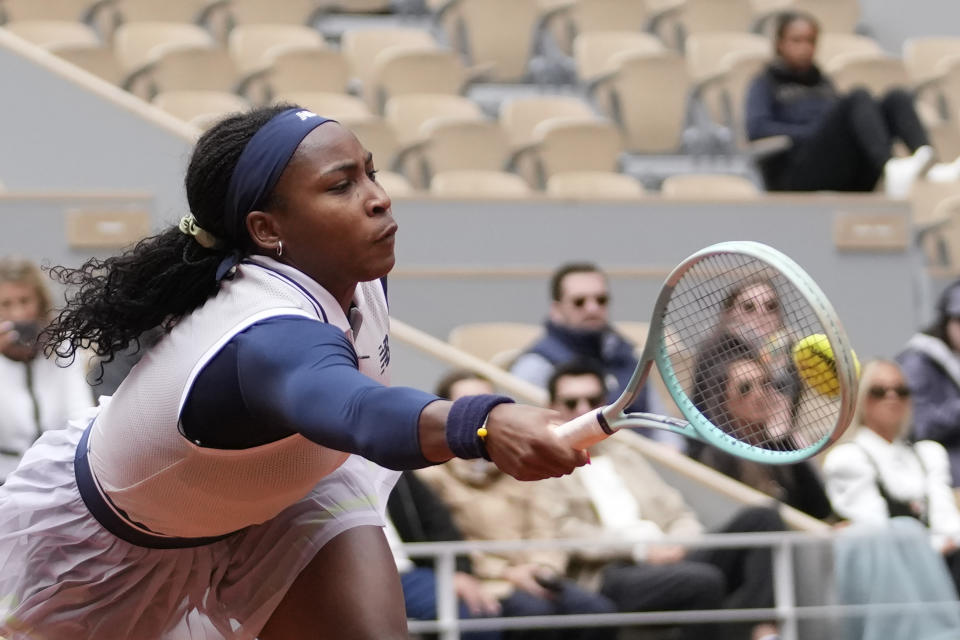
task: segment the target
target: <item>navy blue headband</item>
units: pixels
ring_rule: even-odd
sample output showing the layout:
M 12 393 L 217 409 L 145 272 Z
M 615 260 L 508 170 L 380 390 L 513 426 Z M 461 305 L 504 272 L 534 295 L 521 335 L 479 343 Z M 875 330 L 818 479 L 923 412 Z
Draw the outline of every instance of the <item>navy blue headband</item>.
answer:
M 276 115 L 260 128 L 244 147 L 230 180 L 225 206 L 225 226 L 229 235 L 236 240 L 243 238 L 243 227 L 245 216 L 250 212 L 260 209 L 264 204 L 264 200 L 272 190 L 302 140 L 316 127 L 332 120 L 320 116 L 310 111 L 299 108 L 290 108 Z

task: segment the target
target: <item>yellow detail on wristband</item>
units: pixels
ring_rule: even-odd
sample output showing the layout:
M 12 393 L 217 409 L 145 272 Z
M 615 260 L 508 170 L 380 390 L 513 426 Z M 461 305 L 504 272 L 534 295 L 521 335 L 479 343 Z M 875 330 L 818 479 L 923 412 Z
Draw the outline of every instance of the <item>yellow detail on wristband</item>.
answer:
M 485 440 L 485 438 L 488 434 L 488 432 L 486 428 L 482 426 L 477 430 L 477 435 L 481 440 Z

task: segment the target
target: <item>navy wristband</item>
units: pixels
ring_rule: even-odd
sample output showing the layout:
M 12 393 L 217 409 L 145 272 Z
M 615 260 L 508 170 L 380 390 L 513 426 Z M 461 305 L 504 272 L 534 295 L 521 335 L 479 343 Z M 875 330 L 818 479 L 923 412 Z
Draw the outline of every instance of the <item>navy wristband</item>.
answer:
M 497 405 L 515 402 L 512 398 L 499 395 L 476 395 L 462 397 L 454 402 L 448 415 L 446 426 L 446 440 L 450 449 L 456 457 L 465 459 L 482 458 L 489 459 L 484 444 L 477 431 L 484 423 L 490 411 Z

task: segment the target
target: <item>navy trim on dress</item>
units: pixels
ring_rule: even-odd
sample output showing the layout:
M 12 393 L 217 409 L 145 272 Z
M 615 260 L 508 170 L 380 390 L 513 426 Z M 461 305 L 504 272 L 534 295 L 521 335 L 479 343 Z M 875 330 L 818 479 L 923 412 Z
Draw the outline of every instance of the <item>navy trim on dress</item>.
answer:
M 323 307 L 317 299 L 303 286 L 288 276 L 266 266 L 252 261 L 244 261 L 242 264 L 256 266 L 265 270 L 270 274 L 277 278 L 294 286 L 313 303 L 321 315 L 324 322 L 329 322 L 327 315 Z
M 74 459 L 76 480 L 79 493 L 84 503 L 97 522 L 115 536 L 129 543 L 140 547 L 162 549 L 188 548 L 206 545 L 224 539 L 232 534 L 210 537 L 186 538 L 155 535 L 138 528 L 118 514 L 120 510 L 111 506 L 96 484 L 87 456 L 89 435 L 93 425 L 92 420 L 80 439 Z

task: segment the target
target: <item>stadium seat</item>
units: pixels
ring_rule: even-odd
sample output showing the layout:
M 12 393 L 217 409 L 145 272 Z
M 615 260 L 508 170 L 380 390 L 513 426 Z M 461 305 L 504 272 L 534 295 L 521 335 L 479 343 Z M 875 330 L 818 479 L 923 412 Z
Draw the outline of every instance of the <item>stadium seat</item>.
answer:
M 142 74 L 148 87 L 147 96 L 151 97 L 158 92 L 181 90 L 197 90 L 231 92 L 235 90 L 240 79 L 240 75 L 232 59 L 224 49 L 190 46 L 179 48 L 171 48 L 159 55 Z M 135 94 L 142 95 L 135 85 L 129 87 Z
M 395 27 L 397 28 L 374 28 L 349 30 L 343 33 L 341 40 L 341 51 L 349 64 L 351 75 L 359 81 L 361 87 L 365 87 L 372 82 L 373 71 L 377 57 L 385 49 L 402 46 L 415 47 L 439 47 L 430 32 L 423 29 Z
M 62 20 L 25 20 L 9 22 L 3 26 L 12 33 L 38 46 L 49 49 L 64 46 L 83 46 L 96 47 L 101 45 L 100 40 L 93 28 L 81 22 Z
M 515 82 L 524 80 L 527 76 L 528 63 L 533 54 L 536 29 L 542 11 L 537 0 L 453 0 L 442 6 L 435 19 L 447 26 L 448 39 L 466 58 L 470 65 L 489 67 L 489 79 L 500 82 Z
M 618 53 L 631 52 L 656 54 L 665 52 L 667 47 L 653 34 L 630 31 L 614 31 L 597 31 L 580 34 L 575 39 L 573 45 L 573 55 L 578 77 L 582 82 L 588 83 L 604 74 L 614 71 L 616 66 L 611 62 Z
M 558 117 L 545 120 L 537 125 L 534 130 L 535 145 L 530 149 L 536 161 L 534 175 L 525 177 L 538 188 L 544 188 L 550 177 L 558 173 L 574 171 L 597 171 L 616 172 L 619 168 L 619 157 L 622 150 L 622 137 L 613 123 L 594 118 Z
M 536 125 L 544 120 L 555 117 L 578 117 L 589 118 L 595 115 L 590 105 L 578 97 L 554 95 L 531 95 L 511 99 L 503 102 L 500 109 L 499 121 L 507 136 L 512 148 L 518 149 L 534 143 L 533 133 Z
M 165 51 L 173 48 L 190 46 L 201 47 L 214 47 L 215 43 L 211 35 L 204 29 L 196 25 L 182 23 L 149 21 L 147 22 L 129 22 L 119 26 L 114 35 L 114 50 L 120 64 L 128 74 L 136 73 L 159 58 Z
M 860 0 L 793 0 L 788 9 L 810 14 L 815 17 L 819 24 L 821 32 L 850 33 L 854 32 L 859 22 L 860 16 Z
M 686 0 L 681 4 L 664 14 L 667 18 L 662 18 L 654 23 L 653 28 L 668 42 L 677 42 L 682 48 L 687 37 L 696 34 L 708 32 L 731 31 L 748 32 L 753 25 L 755 12 L 750 0 Z M 676 29 L 676 34 L 669 34 L 670 29 Z
M 376 56 L 369 80 L 364 85 L 364 96 L 372 110 L 381 114 L 387 100 L 394 96 L 414 93 L 459 94 L 466 84 L 468 78 L 466 69 L 458 56 L 453 52 L 439 49 L 434 46 L 401 46 L 386 48 Z
M 909 75 L 917 90 L 918 102 L 927 105 L 936 112 L 938 120 L 956 122 L 960 111 L 960 37 L 917 37 L 907 39 L 903 46 L 903 59 Z
M 914 185 L 910 197 L 913 213 L 912 221 L 914 233 L 918 234 L 916 239 L 926 258 L 927 264 L 942 269 L 948 269 L 955 274 L 960 268 L 960 183 L 933 183 L 920 179 Z
M 0 11 L 5 22 L 44 20 L 81 21 L 88 19 L 97 6 L 103 4 L 98 0 L 4 0 L 0 5 Z
M 430 184 L 431 176 L 441 172 L 456 170 L 502 171 L 506 167 L 509 156 L 509 147 L 506 135 L 497 123 L 472 117 L 447 117 L 435 117 L 423 123 L 420 129 L 422 148 L 417 155 L 420 161 L 420 171 L 408 164 L 406 174 L 414 184 Z
M 116 7 L 123 20 L 128 22 L 145 21 L 161 21 L 170 22 L 201 23 L 210 9 L 223 3 L 214 0 L 115 0 Z
M 274 102 L 285 102 L 295 104 L 310 110 L 322 116 L 338 120 L 345 118 L 367 117 L 372 115 L 364 102 L 357 97 L 342 93 L 324 92 L 286 92 L 275 96 Z
M 408 94 L 394 97 L 387 101 L 384 110 L 384 117 L 396 133 L 402 147 L 422 142 L 421 128 L 424 123 L 433 118 L 449 116 L 450 117 L 483 119 L 483 115 L 478 105 L 465 97 L 441 94 Z
M 545 191 L 548 196 L 565 199 L 586 200 L 604 200 L 609 199 L 616 200 L 637 198 L 643 196 L 645 192 L 641 184 L 632 177 L 621 173 L 594 171 L 573 171 L 553 174 L 547 181 Z
M 525 181 L 515 174 L 501 171 L 479 170 L 450 170 L 437 173 L 432 177 L 429 190 L 431 194 L 443 197 L 492 198 L 508 198 L 513 199 L 527 197 L 531 194 L 531 190 Z
M 684 58 L 671 53 L 650 54 L 625 52 L 615 55 L 612 62 L 616 70 L 599 79 L 594 87 L 594 95 L 600 95 L 598 106 L 605 108 L 603 94 L 609 91 L 610 101 L 609 114 L 621 129 L 627 151 L 641 153 L 654 153 L 675 152 L 681 147 L 682 136 L 687 120 L 687 101 L 690 85 Z
M 270 65 L 270 61 L 267 57 L 268 52 L 278 46 L 287 47 L 325 49 L 327 45 L 319 32 L 306 26 L 286 24 L 250 24 L 237 26 L 230 32 L 227 45 L 230 53 L 240 70 L 244 73 L 256 72 Z
M 235 94 L 217 91 L 187 90 L 177 90 L 158 93 L 151 101 L 154 105 L 179 118 L 205 129 L 209 125 L 228 114 L 248 110 L 250 105 L 246 100 Z
M 388 169 L 392 167 L 400 147 L 395 133 L 388 123 L 380 116 L 370 115 L 363 116 L 346 116 L 338 119 L 341 124 L 353 132 L 364 147 L 373 154 L 374 163 L 377 168 Z
M 479 358 L 489 361 L 492 357 L 504 351 L 512 349 L 521 350 L 531 345 L 535 339 L 542 334 L 542 326 L 535 324 L 508 322 L 483 322 L 462 324 L 452 329 L 448 335 L 448 342 L 453 346 Z
M 878 96 L 893 88 L 909 88 L 909 78 L 902 60 L 883 55 L 850 53 L 835 56 L 825 71 L 829 74 L 838 91 L 845 93 L 855 88 L 864 88 Z
M 670 176 L 664 179 L 661 188 L 662 197 L 669 198 L 705 200 L 741 199 L 759 197 L 762 193 L 755 184 L 743 176 L 724 174 L 684 174 Z
M 618 332 L 633 343 L 637 352 L 642 351 L 647 339 L 649 331 L 649 323 L 638 321 L 617 321 L 614 324 Z
M 236 24 L 310 24 L 318 11 L 319 7 L 317 0 L 284 0 L 280 1 L 272 0 L 230 0 L 229 9 L 232 20 Z
M 879 43 L 874 39 L 864 36 L 851 33 L 822 33 L 818 38 L 817 44 L 816 57 L 817 64 L 824 69 L 832 66 L 837 58 L 848 54 L 857 54 L 877 56 L 883 55 L 883 50 Z
M 346 93 L 350 81 L 349 68 L 346 61 L 340 52 L 329 49 L 322 49 L 297 45 L 277 45 L 265 53 L 265 60 L 268 68 L 259 74 L 253 74 L 252 83 L 262 80 L 272 96 L 292 92 L 319 92 Z
M 551 12 L 544 27 L 557 43 L 561 50 L 568 53 L 572 53 L 572 44 L 579 35 L 599 31 L 603 32 L 618 31 L 638 33 L 645 29 L 651 16 L 647 3 L 641 0 L 575 0 L 571 2 L 561 2 L 557 8 Z
M 115 85 L 120 85 L 124 77 L 124 73 L 112 49 L 98 44 L 94 46 L 86 45 L 58 45 L 47 48 L 52 52 L 63 59 Z

